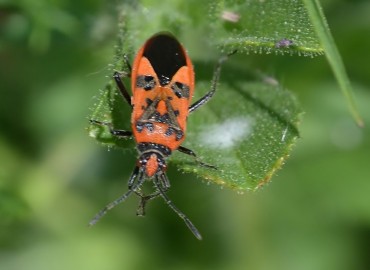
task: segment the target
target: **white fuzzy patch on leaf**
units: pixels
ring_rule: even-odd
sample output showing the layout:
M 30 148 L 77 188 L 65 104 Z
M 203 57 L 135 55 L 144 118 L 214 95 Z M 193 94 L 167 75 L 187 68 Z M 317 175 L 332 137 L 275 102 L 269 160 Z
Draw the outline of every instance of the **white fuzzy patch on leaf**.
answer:
M 200 133 L 199 138 L 200 142 L 203 144 L 213 148 L 219 148 L 223 149 L 232 148 L 240 141 L 251 134 L 253 124 L 251 119 L 246 117 L 242 118 L 238 117 L 238 118 L 229 119 L 222 123 L 215 125 L 208 126 L 204 131 Z

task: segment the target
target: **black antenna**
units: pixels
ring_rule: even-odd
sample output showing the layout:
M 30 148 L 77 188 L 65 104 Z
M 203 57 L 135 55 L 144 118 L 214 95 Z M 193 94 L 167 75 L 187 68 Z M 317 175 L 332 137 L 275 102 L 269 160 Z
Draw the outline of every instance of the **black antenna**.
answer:
M 159 184 L 159 180 L 158 176 L 156 176 L 154 181 L 155 185 L 159 192 L 159 194 L 164 200 L 171 209 L 182 219 L 183 219 L 185 223 L 190 230 L 198 240 L 202 240 L 202 237 L 198 230 L 186 215 L 176 207 L 166 194 L 162 187 L 160 182 Z M 161 180 L 165 182 L 169 182 L 167 177 L 163 172 L 159 177 L 163 178 Z
M 129 183 L 131 183 L 136 179 L 134 178 L 138 178 L 138 182 L 134 185 L 125 193 L 102 209 L 101 211 L 96 214 L 94 218 L 90 221 L 88 225 L 91 226 L 95 225 L 106 213 L 117 205 L 123 202 L 134 192 L 142 186 L 146 179 L 143 175 L 143 171 L 137 166 L 136 166 L 131 176 L 130 175 Z

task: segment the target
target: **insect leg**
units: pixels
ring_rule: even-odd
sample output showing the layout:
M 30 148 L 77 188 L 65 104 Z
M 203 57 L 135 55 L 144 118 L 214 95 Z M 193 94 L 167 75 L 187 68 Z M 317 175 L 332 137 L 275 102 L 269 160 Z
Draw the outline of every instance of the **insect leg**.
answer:
M 89 120 L 91 124 L 94 124 L 102 126 L 107 126 L 109 129 L 111 134 L 117 137 L 124 138 L 131 138 L 132 136 L 132 131 L 122 130 L 115 130 L 113 127 L 112 123 L 99 121 L 95 120 Z
M 236 53 L 236 49 L 235 51 L 223 56 L 219 59 L 215 69 L 211 84 L 211 90 L 200 99 L 193 104 L 189 107 L 189 113 L 193 112 L 194 111 L 203 105 L 211 99 L 215 92 L 217 88 L 217 84 L 219 80 L 221 71 L 221 67 L 224 62 L 232 55 Z
M 137 216 L 145 216 L 145 211 L 146 203 L 151 200 L 159 196 L 159 192 L 158 191 L 148 195 L 143 195 L 142 193 L 138 192 L 135 193 L 140 196 L 141 200 L 140 201 L 136 212 Z
M 113 76 L 114 79 L 117 85 L 117 86 L 121 93 L 123 97 L 127 102 L 131 108 L 133 107 L 131 103 L 131 97 L 126 88 L 124 84 L 121 79 L 121 73 L 120 73 L 116 71 Z
M 191 156 L 194 157 L 197 163 L 202 166 L 217 170 L 217 167 L 213 165 L 208 164 L 201 161 L 199 158 L 192 150 L 182 146 L 179 146 L 179 148 L 177 150 L 183 153 Z
M 131 103 L 131 97 L 126 89 L 125 85 L 124 84 L 121 79 L 122 75 L 122 73 L 116 71 L 113 76 L 118 88 L 120 91 L 123 97 L 130 106 L 131 108 L 133 107 Z M 114 130 L 112 125 L 111 123 L 103 122 L 95 120 L 90 120 L 90 123 L 99 125 L 104 126 L 108 126 L 110 131 L 112 135 L 119 137 L 123 137 L 125 138 L 133 136 L 131 131 L 119 130 Z M 131 73 L 131 67 L 128 61 L 127 57 L 124 57 L 125 61 Z
M 165 193 L 166 191 L 162 188 L 159 177 L 161 177 L 162 182 L 168 182 L 167 176 L 164 173 L 159 176 L 155 176 L 154 182 L 158 190 L 159 194 L 164 200 L 167 204 L 185 223 L 190 230 L 198 240 L 202 240 L 202 236 L 201 235 L 197 229 L 186 215 L 177 208 Z
M 138 168 L 140 167 L 135 167 L 134 171 L 133 172 L 130 177 L 129 182 L 133 182 L 136 178 L 138 179 L 137 183 L 131 187 L 128 191 L 112 202 L 107 205 L 102 210 L 97 213 L 93 219 L 89 222 L 89 226 L 92 226 L 96 224 L 106 213 L 117 205 L 123 202 L 134 192 L 141 187 L 145 180 L 145 177 L 143 177 L 143 172 Z

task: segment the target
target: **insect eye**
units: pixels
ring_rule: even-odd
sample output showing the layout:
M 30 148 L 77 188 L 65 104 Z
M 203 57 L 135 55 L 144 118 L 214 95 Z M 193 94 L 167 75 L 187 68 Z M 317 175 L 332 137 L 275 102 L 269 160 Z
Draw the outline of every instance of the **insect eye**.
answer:
M 144 164 L 142 159 L 138 159 L 136 162 L 136 166 L 138 167 L 142 167 Z

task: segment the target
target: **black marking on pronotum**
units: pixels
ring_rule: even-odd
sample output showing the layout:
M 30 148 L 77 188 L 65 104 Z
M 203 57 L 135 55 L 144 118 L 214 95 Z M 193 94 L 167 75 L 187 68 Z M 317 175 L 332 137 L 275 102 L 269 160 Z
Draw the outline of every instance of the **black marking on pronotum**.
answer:
M 165 113 L 161 115 L 158 111 L 155 111 L 149 118 L 149 120 L 154 122 L 163 123 L 171 124 L 172 122 L 171 117 L 170 119 L 169 113 Z M 179 115 L 179 110 L 175 110 L 177 111 L 174 111 L 174 115 L 177 116 Z
M 139 133 L 143 131 L 144 127 L 150 132 L 153 132 L 154 130 L 154 124 L 152 122 L 142 121 L 137 121 L 136 124 L 136 128 Z
M 170 122 L 170 118 L 168 113 L 166 113 L 162 115 L 157 111 L 150 117 L 150 121 L 151 120 L 155 122 L 162 123 L 168 123 Z
M 166 130 L 165 135 L 169 137 L 170 136 L 174 134 L 175 132 L 176 136 L 176 140 L 180 140 L 184 135 L 183 131 L 179 129 L 177 129 L 173 127 L 170 127 Z
M 189 98 L 189 86 L 185 84 L 178 82 L 174 82 L 176 83 L 172 84 L 171 88 L 176 96 L 179 98 Z
M 186 60 L 186 56 L 184 51 L 181 45 L 173 36 L 169 35 L 165 35 L 157 35 L 148 40 L 144 48 L 143 56 L 147 58 L 149 61 L 158 77 L 160 85 L 164 86 L 168 84 L 178 70 L 183 66 L 187 66 Z
M 151 132 L 155 131 L 154 130 L 154 126 L 153 123 L 149 122 L 148 122 L 143 125 Z
M 136 128 L 139 133 L 142 132 L 142 131 L 144 127 L 144 123 L 139 121 L 136 123 Z
M 166 130 L 165 135 L 167 136 L 171 136 L 175 131 L 175 129 L 171 127 L 170 127 Z
M 139 75 L 136 80 L 136 85 L 138 88 L 142 88 L 147 91 L 154 89 L 156 86 L 156 82 L 153 76 L 149 75 Z

